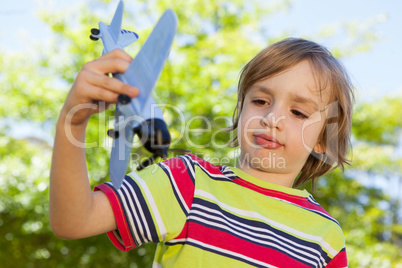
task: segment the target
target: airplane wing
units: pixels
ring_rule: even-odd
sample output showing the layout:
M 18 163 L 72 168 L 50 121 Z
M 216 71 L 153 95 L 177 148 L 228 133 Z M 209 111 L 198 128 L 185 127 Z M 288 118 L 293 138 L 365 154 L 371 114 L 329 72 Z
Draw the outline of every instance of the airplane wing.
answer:
M 170 50 L 177 28 L 177 18 L 174 11 L 167 9 L 161 17 L 143 46 L 124 74 L 124 78 L 129 84 L 139 88 L 139 95 L 135 98 L 131 98 L 131 104 L 135 112 L 143 115 L 145 104 L 149 102 L 148 99 L 152 96 L 152 92 L 158 80 Z
M 110 172 L 110 176 L 112 183 L 116 189 L 120 188 L 127 170 L 128 165 L 132 148 L 134 133 L 132 129 L 129 125 L 125 125 L 124 129 L 119 130 L 119 137 L 113 140 L 113 145 L 110 160 L 109 166 Z
M 161 17 L 143 46 L 124 74 L 118 74 L 119 79 L 139 88 L 139 95 L 126 104 L 119 102 L 116 107 L 116 130 L 123 134 L 116 138 L 113 142 L 110 165 L 110 176 L 114 186 L 119 189 L 124 178 L 131 152 L 133 137 L 133 123 L 130 117 L 135 116 L 143 117 L 148 114 L 152 114 L 152 111 L 144 111 L 152 108 L 152 103 L 155 103 L 152 97 L 152 92 L 158 80 L 170 50 L 177 28 L 177 18 L 175 13 L 171 10 L 167 10 Z M 142 118 L 143 121 L 148 118 Z M 136 121 L 141 123 L 141 120 Z M 123 130 L 121 124 L 124 128 L 124 132 Z

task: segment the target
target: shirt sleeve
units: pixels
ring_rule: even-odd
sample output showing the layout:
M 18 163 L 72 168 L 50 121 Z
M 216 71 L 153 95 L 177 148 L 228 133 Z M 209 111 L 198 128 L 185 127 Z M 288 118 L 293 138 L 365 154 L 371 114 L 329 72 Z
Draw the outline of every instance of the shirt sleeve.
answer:
M 99 185 L 95 187 L 95 191 L 102 190 L 108 198 L 113 210 L 117 225 L 117 229 L 106 234 L 117 248 L 123 251 L 127 251 L 148 242 L 165 242 L 174 238 L 180 234 L 186 221 L 193 198 L 194 192 L 194 167 L 188 156 L 183 156 L 170 159 L 166 161 L 150 166 L 139 172 L 133 172 L 125 176 L 123 183 L 120 189 L 116 190 L 110 182 Z

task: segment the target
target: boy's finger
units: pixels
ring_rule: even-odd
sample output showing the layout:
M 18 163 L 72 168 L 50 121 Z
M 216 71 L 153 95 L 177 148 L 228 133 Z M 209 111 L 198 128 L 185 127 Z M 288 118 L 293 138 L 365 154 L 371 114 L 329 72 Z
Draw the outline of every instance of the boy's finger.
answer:
M 85 77 L 86 81 L 90 84 L 101 88 L 108 91 L 119 94 L 125 94 L 130 96 L 131 97 L 135 97 L 137 96 L 139 92 L 138 88 L 132 86 L 124 83 L 119 80 L 115 78 L 110 77 L 106 75 L 94 73 L 89 71 L 85 71 Z
M 116 60 L 115 64 L 122 64 L 124 70 L 120 70 L 120 73 L 123 73 L 133 59 L 131 56 L 124 51 L 120 49 L 116 49 L 98 58 L 91 62 L 92 64 L 93 62 L 95 66 L 101 62 L 105 62 L 105 60 L 109 60 L 105 63 L 110 63 L 111 61 Z M 115 73 L 117 72 L 112 72 L 110 71 L 106 72 L 103 70 L 104 73 Z
M 123 60 L 119 58 L 99 58 L 99 59 L 87 63 L 83 66 L 82 70 L 94 72 L 101 74 L 116 73 L 124 73 L 129 66 L 130 62 Z
M 97 59 L 108 58 L 119 58 L 128 62 L 131 62 L 133 59 L 130 55 L 123 50 L 119 49 L 116 49 L 108 53 Z
M 90 85 L 89 85 L 85 88 L 87 97 L 95 101 L 102 101 L 106 103 L 117 103 L 119 94 L 118 93 L 103 89 L 96 86 Z

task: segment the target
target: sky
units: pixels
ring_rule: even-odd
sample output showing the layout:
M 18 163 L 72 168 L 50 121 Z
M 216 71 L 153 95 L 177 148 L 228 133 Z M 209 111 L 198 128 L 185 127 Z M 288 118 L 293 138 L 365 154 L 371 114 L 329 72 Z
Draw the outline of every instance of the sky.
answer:
M 401 28 L 402 24 L 402 17 L 399 13 L 402 8 L 402 1 L 392 0 L 357 0 L 353 1 L 347 0 L 292 0 L 288 12 L 279 12 L 266 21 L 268 33 L 274 36 L 284 31 L 290 32 L 293 36 L 315 36 L 324 27 L 333 27 L 336 31 L 343 22 L 355 22 L 363 27 L 366 22 L 375 22 L 370 30 L 380 38 L 369 52 L 361 53 L 342 59 L 342 61 L 350 73 L 357 92 L 358 101 L 374 101 L 385 94 L 402 95 L 402 82 L 399 78 L 401 74 L 400 63 L 402 59 L 402 54 L 400 47 L 402 40 Z M 45 24 L 38 19 L 37 12 L 45 5 L 52 4 L 57 9 L 68 8 L 72 5 L 79 4 L 79 0 L 58 0 L 53 3 L 48 0 L 26 0 L 12 1 L 6 0 L 0 5 L 0 50 L 22 52 L 26 51 L 29 44 L 41 42 L 51 36 L 51 31 Z M 342 40 L 342 36 L 336 35 L 337 39 L 328 41 L 323 44 L 330 49 L 334 46 L 344 44 L 347 40 Z M 119 0 L 112 0 L 110 5 L 112 14 Z M 129 8 L 131 0 L 126 0 L 126 8 Z

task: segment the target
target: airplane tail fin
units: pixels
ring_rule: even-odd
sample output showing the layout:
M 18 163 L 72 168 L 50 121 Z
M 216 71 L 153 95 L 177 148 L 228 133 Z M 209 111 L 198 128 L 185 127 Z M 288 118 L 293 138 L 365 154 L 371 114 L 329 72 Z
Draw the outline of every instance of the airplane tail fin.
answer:
M 121 30 L 123 12 L 124 10 L 124 4 L 122 0 L 120 0 L 120 1 L 116 10 L 115 14 L 109 27 L 110 34 L 111 34 L 115 42 L 117 43 L 123 48 L 129 45 L 135 41 L 138 40 L 138 35 L 134 32 L 122 29 L 121 31 L 120 28 Z
M 123 12 L 124 10 L 124 4 L 122 0 L 120 0 L 120 1 L 117 8 L 113 18 L 110 24 L 110 32 L 115 41 L 117 41 L 119 36 L 119 32 L 121 28 Z
M 138 34 L 134 32 L 127 30 L 122 29 L 120 32 L 119 39 L 118 38 L 119 42 L 118 40 L 119 46 L 120 44 L 123 48 L 138 40 L 139 38 Z

